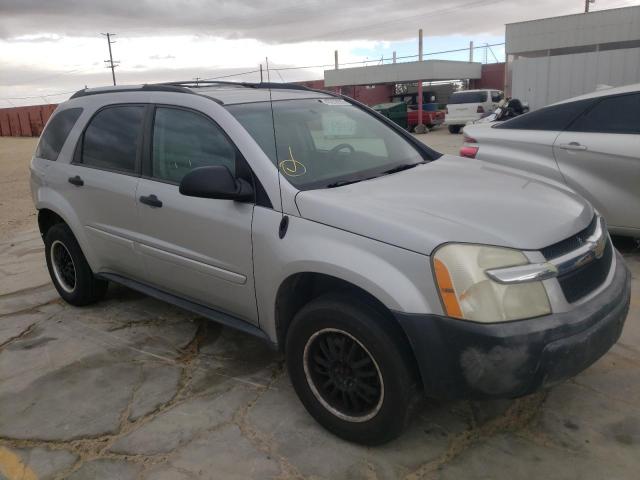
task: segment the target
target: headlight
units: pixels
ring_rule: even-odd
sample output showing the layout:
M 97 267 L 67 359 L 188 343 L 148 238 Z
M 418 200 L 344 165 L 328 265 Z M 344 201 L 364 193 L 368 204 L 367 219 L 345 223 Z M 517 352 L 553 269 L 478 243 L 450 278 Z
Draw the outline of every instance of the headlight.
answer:
M 522 252 L 506 248 L 467 244 L 447 244 L 436 251 L 432 258 L 435 276 L 440 296 L 446 315 L 451 317 L 486 323 L 515 320 L 539 316 L 551 313 L 549 301 L 543 283 L 538 281 L 509 285 L 500 284 L 490 279 L 484 271 L 491 269 L 523 265 L 530 263 Z

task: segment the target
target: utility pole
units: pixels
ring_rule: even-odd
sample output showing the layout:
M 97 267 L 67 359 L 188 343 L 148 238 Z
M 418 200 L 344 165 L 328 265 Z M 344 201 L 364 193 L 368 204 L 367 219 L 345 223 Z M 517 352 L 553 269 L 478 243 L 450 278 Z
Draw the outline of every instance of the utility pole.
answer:
M 110 68 L 112 72 L 112 78 L 114 87 L 116 84 L 115 73 L 115 69 L 118 65 L 118 61 L 114 62 L 113 60 L 112 53 L 111 44 L 116 42 L 111 40 L 111 36 L 115 36 L 115 34 L 107 32 L 108 33 L 102 33 L 102 35 L 106 36 L 108 42 L 109 56 L 109 60 L 103 61 L 107 64 L 106 68 Z
M 419 79 L 418 84 L 417 100 L 418 102 L 418 126 L 422 127 L 423 121 L 423 81 Z M 423 30 L 419 28 L 419 62 L 423 62 Z
M 263 83 L 263 66 L 261 62 L 260 66 L 259 71 L 260 69 L 260 83 Z
M 585 0 L 585 13 L 589 13 L 590 9 L 590 3 L 595 3 L 595 0 Z
M 199 86 L 199 80 L 202 79 L 198 76 L 194 77 L 193 79 L 196 83 L 196 87 Z

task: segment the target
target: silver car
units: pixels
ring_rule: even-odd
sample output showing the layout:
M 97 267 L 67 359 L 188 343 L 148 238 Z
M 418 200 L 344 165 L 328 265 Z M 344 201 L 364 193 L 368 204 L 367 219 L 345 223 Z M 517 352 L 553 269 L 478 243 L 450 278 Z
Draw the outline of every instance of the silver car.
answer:
M 593 93 L 570 99 L 502 123 L 470 125 L 464 128 L 465 137 L 461 155 L 521 169 L 564 183 L 588 200 L 605 218 L 612 233 L 640 238 L 640 84 L 623 87 L 604 89 Z
M 456 398 L 518 397 L 577 374 L 601 356 L 617 341 L 627 314 L 630 295 L 630 274 L 612 245 L 603 220 L 585 200 L 560 183 L 505 167 L 438 154 L 385 118 L 354 100 L 293 85 L 201 83 L 84 89 L 59 106 L 46 127 L 31 163 L 32 190 L 51 279 L 63 299 L 78 307 L 101 299 L 113 281 L 258 337 L 284 352 L 292 384 L 309 413 L 329 431 L 354 442 L 378 445 L 401 433 L 421 397 Z

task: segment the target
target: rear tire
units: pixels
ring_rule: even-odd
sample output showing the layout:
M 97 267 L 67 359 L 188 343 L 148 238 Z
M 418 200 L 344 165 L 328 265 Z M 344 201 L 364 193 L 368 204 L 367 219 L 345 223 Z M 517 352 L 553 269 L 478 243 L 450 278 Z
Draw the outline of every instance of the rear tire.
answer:
M 288 371 L 295 390 L 308 412 L 325 428 L 345 440 L 368 445 L 382 444 L 400 435 L 408 422 L 420 398 L 418 385 L 411 358 L 407 356 L 410 349 L 399 327 L 376 308 L 367 302 L 347 295 L 328 294 L 311 301 L 297 313 L 287 333 L 286 356 Z
M 448 129 L 451 134 L 459 134 L 461 129 L 461 126 L 459 125 L 450 125 L 449 124 Z
M 104 297 L 108 286 L 108 282 L 96 278 L 87 262 L 77 241 L 71 230 L 66 224 L 58 223 L 51 227 L 47 232 L 44 239 L 47 266 L 53 283 L 59 294 L 66 302 L 76 306 L 83 306 L 97 301 Z

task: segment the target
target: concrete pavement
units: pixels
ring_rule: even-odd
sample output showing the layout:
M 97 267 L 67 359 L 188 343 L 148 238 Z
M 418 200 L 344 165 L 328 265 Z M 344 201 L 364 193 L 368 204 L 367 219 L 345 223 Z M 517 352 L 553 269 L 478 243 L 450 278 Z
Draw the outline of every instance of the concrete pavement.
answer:
M 626 259 L 634 275 L 632 309 L 621 341 L 602 359 L 575 379 L 547 391 L 514 401 L 427 403 L 403 437 L 380 448 L 365 448 L 339 440 L 319 427 L 302 407 L 288 381 L 281 356 L 255 339 L 113 284 L 106 300 L 90 307 L 75 308 L 62 303 L 48 280 L 39 233 L 33 231 L 0 240 L 0 479 L 263 479 L 267 478 L 382 479 L 404 478 L 561 479 L 635 479 L 640 467 L 640 253 L 628 251 Z

